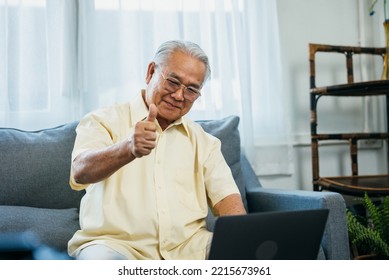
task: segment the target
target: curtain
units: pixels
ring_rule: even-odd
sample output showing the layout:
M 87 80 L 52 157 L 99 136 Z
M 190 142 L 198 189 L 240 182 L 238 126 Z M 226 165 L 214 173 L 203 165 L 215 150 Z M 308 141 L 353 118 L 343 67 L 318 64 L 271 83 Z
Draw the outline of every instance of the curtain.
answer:
M 62 0 L 53 0 L 49 1 L 39 0 L 13 0 L 0 2 L 0 126 L 5 126 L 32 130 L 56 125 L 73 120 L 79 116 L 77 109 L 78 104 L 74 102 L 72 97 L 77 94 L 75 65 L 77 52 L 76 47 L 77 22 L 75 13 L 76 7 L 76 1 Z
M 140 89 L 144 87 L 147 67 L 159 45 L 166 40 L 175 39 L 190 40 L 199 44 L 209 56 L 212 74 L 202 91 L 202 97 L 197 100 L 189 116 L 194 119 L 214 119 L 234 114 L 241 117 L 240 127 L 243 148 L 258 174 L 290 174 L 292 165 L 288 135 L 287 104 L 282 88 L 281 63 L 276 1 L 256 0 L 163 0 L 61 0 L 20 0 L 8 1 L 0 0 L 0 36 L 6 40 L 0 40 L 0 85 L 1 103 L 0 126 L 8 126 L 26 129 L 38 129 L 78 119 L 91 110 L 117 102 L 124 102 L 138 94 Z

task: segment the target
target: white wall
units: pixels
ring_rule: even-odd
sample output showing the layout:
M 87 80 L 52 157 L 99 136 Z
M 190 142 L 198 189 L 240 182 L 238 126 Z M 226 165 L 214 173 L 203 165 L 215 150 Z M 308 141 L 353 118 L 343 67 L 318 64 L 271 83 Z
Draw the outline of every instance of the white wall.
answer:
M 377 46 L 383 46 L 383 30 L 382 25 L 383 17 L 380 9 L 382 4 L 378 2 L 376 15 L 368 16 L 368 8 L 371 1 L 361 0 L 277 0 L 279 17 L 280 39 L 282 46 L 282 52 L 284 71 L 284 91 L 288 106 L 293 145 L 293 173 L 288 175 L 268 176 L 259 176 L 264 187 L 273 188 L 296 189 L 312 190 L 312 182 L 310 139 L 309 79 L 308 44 L 311 43 L 345 45 Z M 334 127 L 339 123 L 337 117 L 334 112 L 338 111 L 343 113 L 347 120 L 340 125 L 348 128 L 363 127 L 366 123 L 363 110 L 368 111 L 370 125 L 375 124 L 381 113 L 374 109 L 380 106 L 378 101 L 373 101 L 370 110 L 366 109 L 365 101 L 356 101 L 345 100 L 341 101 L 331 101 L 323 104 L 323 111 L 320 116 L 324 124 Z M 347 146 L 342 145 L 328 147 L 328 151 L 321 154 L 321 174 L 341 175 L 349 170 L 347 150 Z M 382 172 L 383 167 L 382 150 L 372 150 L 364 150 L 360 156 L 360 170 L 367 173 L 377 168 Z M 326 82 L 337 82 L 342 81 L 343 77 L 339 76 L 339 66 L 325 57 L 323 61 L 323 70 L 333 70 L 331 76 L 327 77 Z M 367 151 L 372 151 L 380 156 L 368 156 Z M 329 148 L 334 148 L 331 152 Z

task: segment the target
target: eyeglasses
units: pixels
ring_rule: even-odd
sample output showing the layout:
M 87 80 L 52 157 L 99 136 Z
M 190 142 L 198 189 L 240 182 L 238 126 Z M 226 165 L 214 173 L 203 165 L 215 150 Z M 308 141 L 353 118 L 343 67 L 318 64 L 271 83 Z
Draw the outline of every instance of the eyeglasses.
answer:
M 183 93 L 184 99 L 189 101 L 190 102 L 194 102 L 200 95 L 201 97 L 201 92 L 197 89 L 190 86 L 188 87 L 183 84 L 179 81 L 178 80 L 171 77 L 165 77 L 163 73 L 161 71 L 161 76 L 163 77 L 164 81 L 163 86 L 166 91 L 173 93 L 177 91 L 182 87 L 183 87 Z

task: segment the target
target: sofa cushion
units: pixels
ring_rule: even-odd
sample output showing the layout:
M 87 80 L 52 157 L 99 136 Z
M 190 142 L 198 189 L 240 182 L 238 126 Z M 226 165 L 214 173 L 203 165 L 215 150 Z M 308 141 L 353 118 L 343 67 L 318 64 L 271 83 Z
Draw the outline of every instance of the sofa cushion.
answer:
M 28 206 L 35 207 L 59 209 L 70 208 L 78 208 L 83 192 L 76 192 L 71 189 L 68 183 L 69 181 L 71 156 L 76 134 L 75 133 L 76 122 L 54 128 L 33 132 L 29 132 L 8 128 L 0 128 L 0 194 L 0 205 Z
M 62 209 L 48 209 L 28 207 L 18 206 L 0 206 L 0 232 L 5 233 L 7 232 L 14 233 L 29 231 L 35 233 L 43 244 L 53 247 L 61 251 L 66 251 L 68 242 L 76 231 L 79 229 L 78 216 L 78 211 L 76 208 Z

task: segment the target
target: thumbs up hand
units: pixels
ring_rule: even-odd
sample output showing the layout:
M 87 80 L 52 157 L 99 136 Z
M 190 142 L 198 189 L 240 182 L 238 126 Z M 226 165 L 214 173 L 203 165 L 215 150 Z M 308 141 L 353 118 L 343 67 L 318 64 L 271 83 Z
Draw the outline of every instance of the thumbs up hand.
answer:
M 153 149 L 155 148 L 156 144 L 157 135 L 156 130 L 157 128 L 154 122 L 157 116 L 158 112 L 157 108 L 154 103 L 149 106 L 149 113 L 146 119 L 137 123 L 135 126 L 134 134 L 130 136 L 130 146 L 131 152 L 135 157 L 139 158 L 150 154 Z
M 151 104 L 149 107 L 149 114 L 146 120 L 150 122 L 154 122 L 157 116 L 158 110 L 157 112 L 157 108 L 155 104 Z

